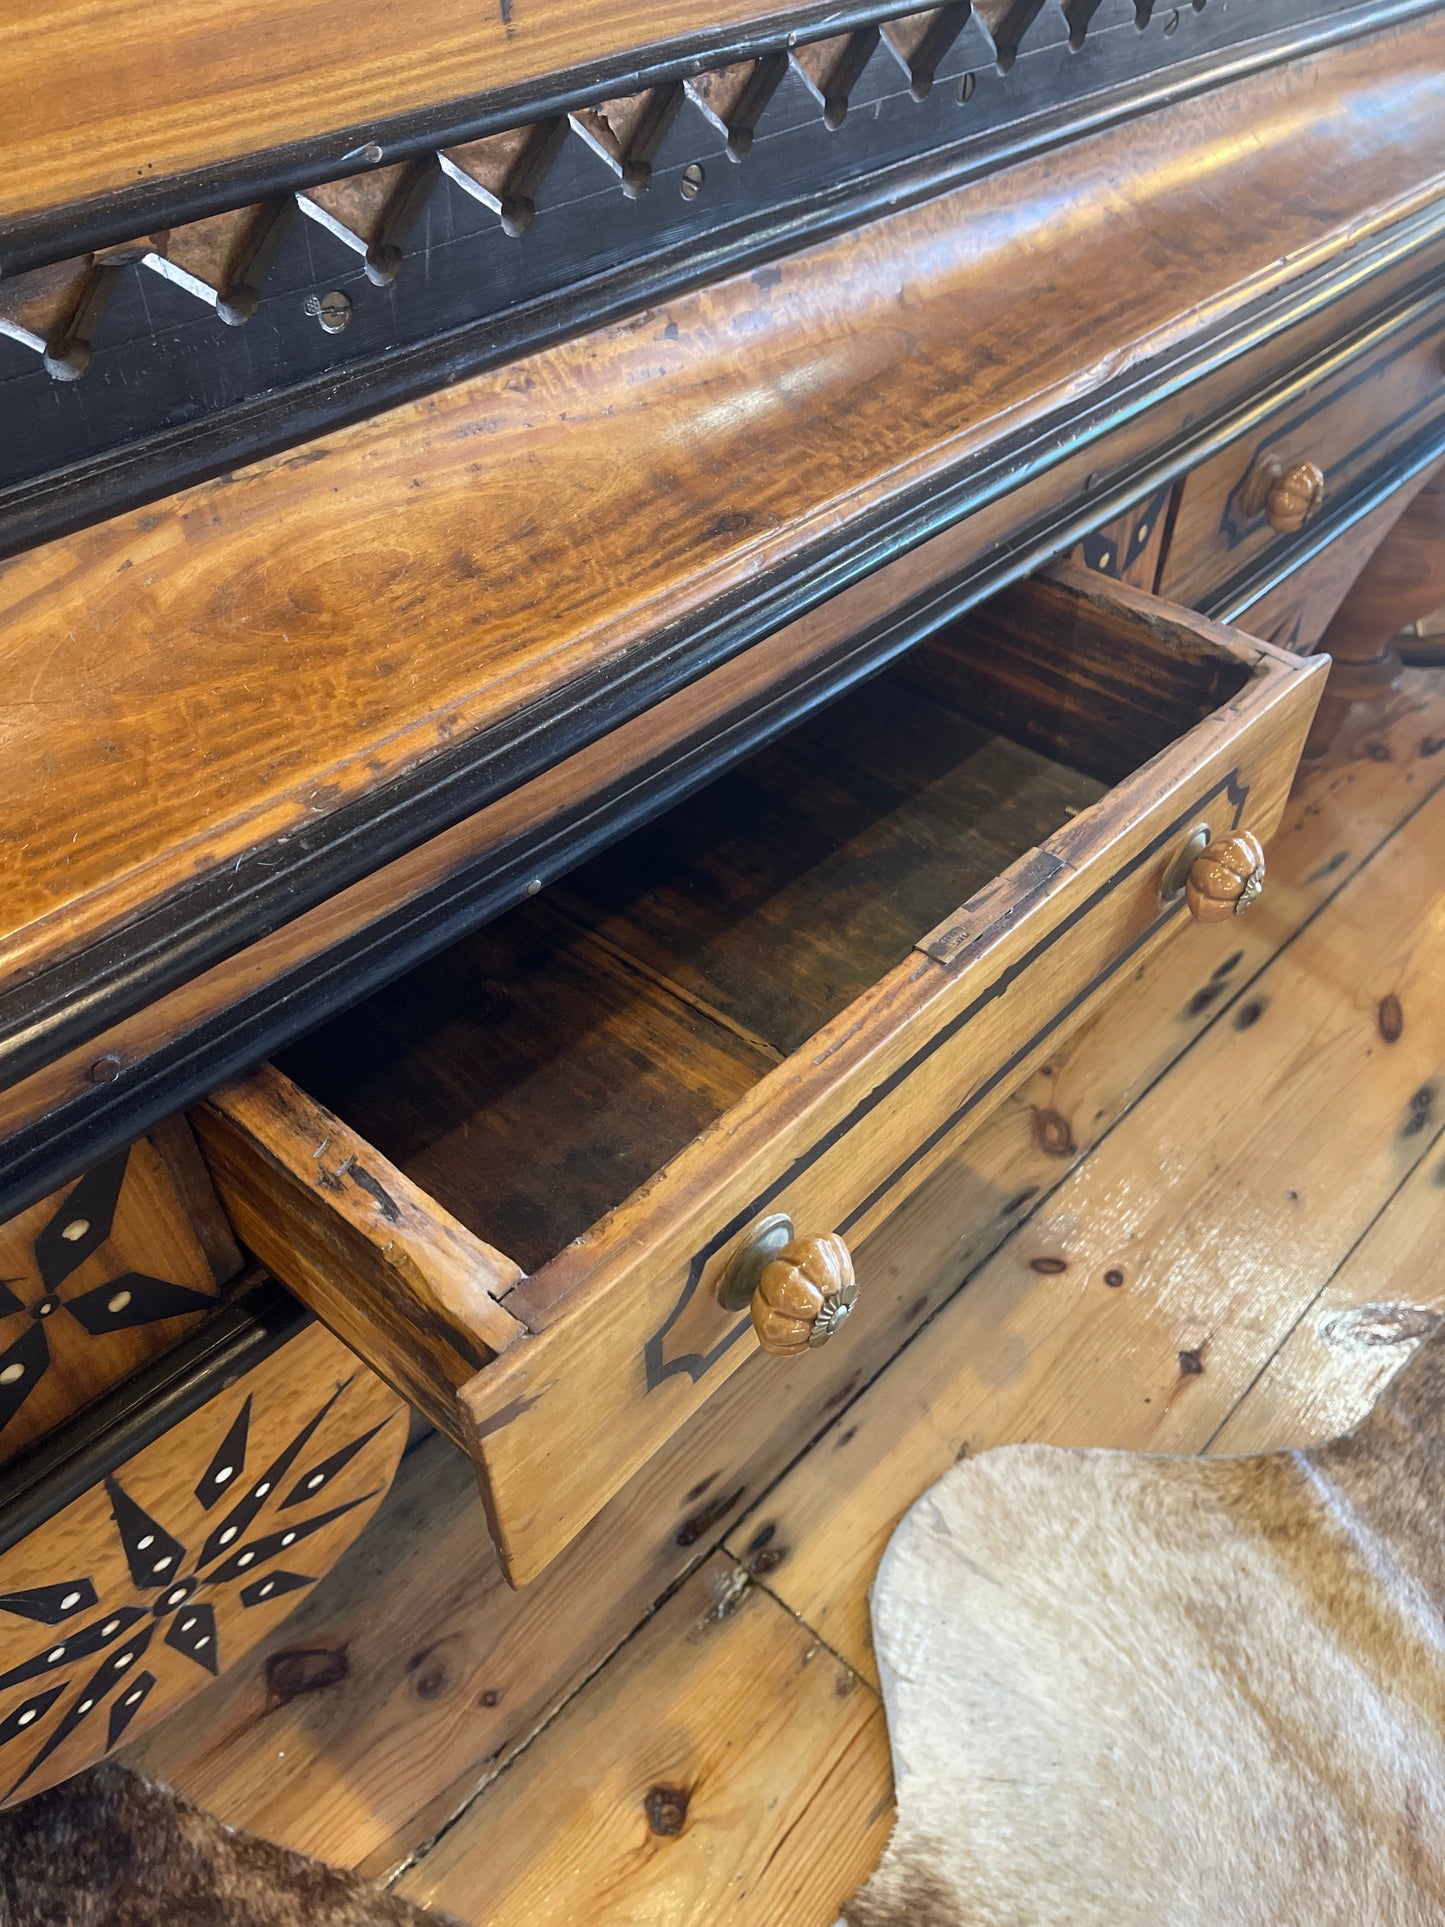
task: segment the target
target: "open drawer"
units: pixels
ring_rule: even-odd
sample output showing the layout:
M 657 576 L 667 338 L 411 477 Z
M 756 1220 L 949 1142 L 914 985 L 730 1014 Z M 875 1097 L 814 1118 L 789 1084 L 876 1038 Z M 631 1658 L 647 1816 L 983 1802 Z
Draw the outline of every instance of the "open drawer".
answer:
M 201 1107 L 195 1125 L 239 1234 L 351 1346 L 473 1456 L 504 1567 L 515 1584 L 534 1576 L 764 1338 L 806 1352 L 847 1301 L 845 1245 L 860 1242 L 1154 945 L 1196 913 L 1230 916 L 1245 880 L 1248 835 L 1267 836 L 1279 818 L 1326 670 L 1087 573 L 1062 566 L 1000 596 L 539 896 L 424 964 Z M 1195 859 L 1208 839 L 1235 838 L 1234 869 Z M 798 1238 L 789 1258 L 763 1265 L 787 1228 Z

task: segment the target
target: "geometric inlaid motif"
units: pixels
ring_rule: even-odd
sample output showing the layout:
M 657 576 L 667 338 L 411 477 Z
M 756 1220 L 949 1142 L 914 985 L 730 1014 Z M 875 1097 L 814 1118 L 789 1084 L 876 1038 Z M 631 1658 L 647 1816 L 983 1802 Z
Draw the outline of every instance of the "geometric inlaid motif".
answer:
M 0 1227 L 0 1462 L 10 1457 L 186 1333 L 218 1300 L 217 1279 L 188 1216 L 165 1160 L 148 1139 L 110 1156 L 67 1188 Z
M 81 1769 L 188 1698 L 256 1644 L 326 1572 L 368 1521 L 390 1484 L 408 1432 L 400 1399 L 320 1326 L 311 1326 L 0 1558 L 0 1805 L 27 1796 Z

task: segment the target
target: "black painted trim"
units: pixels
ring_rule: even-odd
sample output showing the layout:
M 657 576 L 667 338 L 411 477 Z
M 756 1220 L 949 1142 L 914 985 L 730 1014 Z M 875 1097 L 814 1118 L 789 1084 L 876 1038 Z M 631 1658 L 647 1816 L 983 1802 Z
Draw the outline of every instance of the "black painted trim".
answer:
M 0 277 L 123 241 L 157 228 L 169 227 L 380 165 L 389 165 L 439 148 L 459 144 L 702 71 L 719 62 L 753 58 L 810 35 L 839 33 L 919 11 L 918 0 L 855 0 L 838 6 L 815 0 L 813 4 L 778 11 L 749 26 L 713 29 L 487 92 L 331 131 L 313 138 L 158 179 L 17 219 L 0 233 Z M 380 158 L 368 160 L 363 151 L 374 144 L 383 150 Z M 1438 0 L 1405 0 L 1414 11 Z
M 993 553 L 956 577 L 893 611 L 739 717 L 730 718 L 616 795 L 599 796 L 580 816 L 544 826 L 509 851 L 436 887 L 330 952 L 309 959 L 292 971 L 0 1144 L 0 1218 L 11 1216 L 154 1123 L 521 900 L 533 878 L 548 883 L 886 665 L 914 644 L 1231 442 L 1377 335 L 1405 322 L 1436 293 L 1434 286 L 1407 294 L 1281 382 L 1263 386 L 1141 466 L 1085 497 L 1055 508 L 1004 554 Z M 1216 359 L 1225 362 L 1241 350 L 1232 336 L 1215 342 Z M 994 486 L 995 495 L 1023 479 L 1016 468 Z M 1277 331 L 1258 321 L 1251 328 L 1263 339 Z
M 869 220 L 949 191 L 985 174 L 1278 64 L 1437 10 L 1443 0 L 1369 0 L 1367 4 L 1269 34 L 1234 51 L 1196 56 L 1149 78 L 1019 121 L 980 145 L 910 158 L 779 207 L 762 219 L 751 216 L 474 322 L 317 375 L 95 457 L 0 490 L 0 559 L 296 445 L 686 292 L 726 273 L 743 272 Z M 325 172 L 269 183 L 266 194 L 305 186 Z M 153 217 L 152 225 L 177 225 L 196 216 L 183 210 Z M 264 196 L 259 188 L 229 193 L 222 205 Z M 532 101 L 528 119 L 558 106 Z M 132 216 L 126 237 L 145 225 Z M 72 233 L 63 251 L 73 253 L 79 244 Z M 881 17 L 875 6 L 857 17 Z
M 260 1274 L 198 1333 L 136 1374 L 0 1470 L 0 1556 L 259 1363 L 311 1322 L 311 1314 L 265 1274 Z
M 942 484 L 930 483 L 856 523 L 845 538 L 828 540 L 723 598 L 692 623 L 673 625 L 515 717 L 430 758 L 416 770 L 287 837 L 246 855 L 116 933 L 0 995 L 0 1082 L 15 1082 L 180 984 L 599 737 L 901 553 L 1048 469 L 1254 345 L 1278 335 L 1417 239 L 1445 233 L 1445 204 L 1439 204 L 1383 246 L 1273 303 L 1242 324 L 1103 391 L 1086 407 L 998 444 L 979 467 Z M 1176 472 L 1234 435 L 1430 298 L 1429 290 L 1404 299 L 1259 398 L 1211 439 L 1195 434 L 1171 464 Z

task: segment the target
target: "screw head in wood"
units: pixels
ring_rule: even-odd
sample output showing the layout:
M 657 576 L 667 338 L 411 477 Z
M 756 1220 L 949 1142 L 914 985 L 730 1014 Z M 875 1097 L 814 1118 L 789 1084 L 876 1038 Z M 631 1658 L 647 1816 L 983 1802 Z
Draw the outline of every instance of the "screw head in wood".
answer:
M 352 317 L 352 305 L 348 296 L 342 291 L 332 291 L 321 296 L 309 295 L 303 304 L 305 312 L 316 319 L 324 331 L 330 334 L 340 333 L 348 326 Z

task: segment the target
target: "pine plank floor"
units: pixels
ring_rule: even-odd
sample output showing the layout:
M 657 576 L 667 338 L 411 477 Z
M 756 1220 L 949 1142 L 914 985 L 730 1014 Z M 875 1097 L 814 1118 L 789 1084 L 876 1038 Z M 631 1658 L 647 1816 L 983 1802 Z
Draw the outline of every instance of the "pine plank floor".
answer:
M 367 1871 L 473 1923 L 755 1923 L 760 1927 L 827 1927 L 881 1850 L 891 1817 L 888 1754 L 868 1633 L 866 1588 L 895 1520 L 958 1455 L 1017 1438 L 1177 1452 L 1252 1451 L 1324 1438 L 1357 1419 L 1445 1309 L 1445 683 L 1416 675 L 1387 712 L 1358 724 L 1324 765 L 1304 773 L 1274 846 L 1266 899 L 1246 923 L 1183 936 L 1045 1066 L 858 1254 L 865 1299 L 844 1338 L 802 1365 L 760 1358 L 736 1377 L 539 1582 L 511 1595 L 495 1570 L 461 1458 L 434 1437 L 414 1450 L 373 1529 L 268 1646 L 130 1752 L 230 1822 Z

